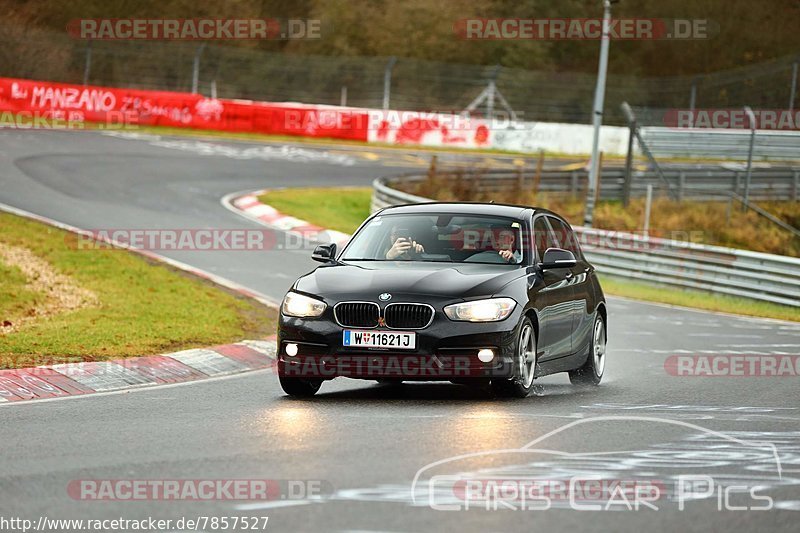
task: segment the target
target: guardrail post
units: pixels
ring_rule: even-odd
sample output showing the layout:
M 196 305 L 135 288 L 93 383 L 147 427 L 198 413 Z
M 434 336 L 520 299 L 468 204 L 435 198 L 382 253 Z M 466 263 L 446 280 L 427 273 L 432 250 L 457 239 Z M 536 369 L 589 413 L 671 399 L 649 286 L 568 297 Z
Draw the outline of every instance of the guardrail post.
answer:
M 428 171 L 428 176 L 427 174 L 428 180 L 430 180 L 435 179 L 437 172 L 437 155 L 435 154 L 433 155 L 432 155 Z
M 199 77 L 200 63 L 200 58 L 205 47 L 206 47 L 206 43 L 202 43 L 196 50 L 193 62 L 192 85 L 192 94 L 198 94 Z
M 651 212 L 652 201 L 653 185 L 648 183 L 647 186 L 646 195 L 645 216 L 643 232 L 645 237 L 649 237 L 649 232 Z
M 743 211 L 744 213 L 749 205 L 749 197 L 752 173 L 752 162 L 755 138 L 756 134 L 756 123 L 755 116 L 752 110 L 749 106 L 744 106 L 745 113 L 746 113 L 750 122 L 751 132 L 748 155 L 745 183 L 745 187 L 743 207 Z
M 637 125 L 635 119 L 629 125 L 629 136 L 627 153 L 626 157 L 623 190 L 623 206 L 628 207 L 630 201 L 632 180 L 632 169 L 635 132 Z
M 540 150 L 539 153 L 533 187 L 534 195 L 538 194 L 540 186 L 542 173 L 544 162 L 544 150 Z
M 682 202 L 684 196 L 685 180 L 685 172 L 680 170 L 678 177 L 678 202 Z
M 594 191 L 592 191 L 594 198 L 594 204 L 595 206 L 600 199 L 601 195 L 602 165 L 603 161 L 603 151 L 599 152 L 598 163 L 596 178 L 594 186 Z
M 697 91 L 698 78 L 694 77 L 691 84 L 689 105 L 691 121 L 691 127 L 694 127 L 694 120 Z
M 738 195 L 739 194 L 740 186 L 740 174 L 738 171 L 734 171 L 733 188 L 733 192 Z
M 385 68 L 384 75 L 384 86 L 382 108 L 385 111 L 389 109 L 391 83 L 392 71 L 397 59 L 396 57 L 392 56 L 387 63 Z
M 798 201 L 800 193 L 800 171 L 795 170 L 793 173 L 793 180 L 792 197 L 793 201 Z

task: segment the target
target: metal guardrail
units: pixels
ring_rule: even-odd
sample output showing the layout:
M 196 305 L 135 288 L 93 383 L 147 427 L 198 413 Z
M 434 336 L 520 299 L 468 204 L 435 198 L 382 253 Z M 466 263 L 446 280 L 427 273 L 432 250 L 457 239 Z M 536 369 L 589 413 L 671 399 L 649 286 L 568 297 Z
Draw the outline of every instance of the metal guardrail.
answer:
M 743 160 L 747 159 L 751 134 L 749 130 L 695 129 L 657 127 L 641 127 L 641 135 L 655 157 L 674 158 L 672 157 Z M 800 132 L 792 131 L 771 131 L 757 130 L 754 141 L 753 159 L 758 160 L 774 160 L 795 161 L 800 160 Z
M 721 168 L 712 170 L 663 168 L 662 172 L 677 199 L 705 200 L 726 198 L 731 194 L 743 194 L 746 174 L 744 170 L 732 170 Z M 753 169 L 751 179 L 750 200 L 800 200 L 800 172 L 800 168 Z M 514 171 L 489 171 L 461 176 L 471 180 L 471 189 L 477 192 L 495 192 L 512 190 L 517 185 L 522 190 L 529 190 L 536 174 L 529 170 L 521 174 Z M 540 173 L 538 190 L 544 192 L 567 192 L 585 194 L 588 181 L 588 172 L 582 169 L 569 171 L 559 170 L 545 170 Z M 603 200 L 622 200 L 625 193 L 625 169 L 603 169 L 600 179 L 599 198 Z M 633 172 L 630 188 L 631 197 L 644 197 L 649 184 L 657 191 L 665 188 L 662 179 L 652 170 Z M 439 180 L 458 179 L 458 173 L 444 171 L 436 175 Z M 425 176 L 404 176 L 407 181 L 423 181 Z
M 580 227 L 573 227 L 581 240 L 582 250 L 599 272 L 622 277 L 662 283 L 685 288 L 697 289 L 791 306 L 800 307 L 800 258 L 796 258 L 643 236 L 627 233 Z M 432 202 L 429 198 L 412 195 L 392 188 L 389 184 L 401 180 L 421 180 L 421 175 L 374 179 L 371 206 L 372 212 L 393 205 Z

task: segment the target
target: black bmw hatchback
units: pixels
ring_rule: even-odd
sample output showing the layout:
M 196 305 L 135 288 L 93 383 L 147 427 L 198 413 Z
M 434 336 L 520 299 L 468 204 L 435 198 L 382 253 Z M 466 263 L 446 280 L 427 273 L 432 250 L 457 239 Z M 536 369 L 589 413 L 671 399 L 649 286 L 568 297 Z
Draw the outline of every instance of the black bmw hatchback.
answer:
M 607 316 L 605 300 L 594 269 L 586 260 L 568 223 L 553 212 L 532 207 L 471 203 L 428 203 L 392 207 L 377 212 L 363 223 L 341 252 L 335 244 L 318 246 L 312 257 L 324 264 L 295 282 L 282 302 L 278 335 L 278 373 L 283 390 L 294 397 L 315 395 L 323 381 L 340 376 L 389 382 L 445 380 L 457 383 L 489 383 L 498 396 L 526 397 L 531 391 L 534 378 L 566 371 L 573 383 L 595 385 L 601 381 L 605 367 Z

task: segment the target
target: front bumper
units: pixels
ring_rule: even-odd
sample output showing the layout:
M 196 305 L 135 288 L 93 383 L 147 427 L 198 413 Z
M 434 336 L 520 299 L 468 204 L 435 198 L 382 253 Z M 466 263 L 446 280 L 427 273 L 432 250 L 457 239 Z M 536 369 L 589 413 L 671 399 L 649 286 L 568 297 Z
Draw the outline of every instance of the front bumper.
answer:
M 398 378 L 405 380 L 423 380 L 428 381 L 470 378 L 511 378 L 514 374 L 515 344 L 521 311 L 518 309 L 502 322 L 476 323 L 450 321 L 440 310 L 436 311 L 433 321 L 427 328 L 415 331 L 417 335 L 416 350 L 404 350 L 352 348 L 342 346 L 343 328 L 326 316 L 315 319 L 301 319 L 280 315 L 278 335 L 278 371 L 281 376 L 330 379 L 340 376 L 367 379 Z M 496 353 L 492 362 L 484 363 L 477 358 L 478 350 L 490 348 Z M 289 357 L 285 346 L 290 343 L 298 344 L 298 354 Z M 373 331 L 392 331 L 385 328 L 378 328 Z

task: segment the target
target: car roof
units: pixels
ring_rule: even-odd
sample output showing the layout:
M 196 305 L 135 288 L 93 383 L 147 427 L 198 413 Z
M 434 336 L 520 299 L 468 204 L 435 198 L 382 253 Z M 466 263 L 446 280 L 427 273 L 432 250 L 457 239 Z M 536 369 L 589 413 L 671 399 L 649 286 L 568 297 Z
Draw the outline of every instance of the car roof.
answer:
M 388 207 L 380 212 L 382 215 L 397 214 L 473 214 L 498 216 L 521 219 L 526 211 L 535 209 L 529 206 L 472 202 L 431 202 L 427 203 L 406 204 Z

